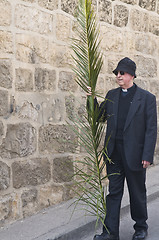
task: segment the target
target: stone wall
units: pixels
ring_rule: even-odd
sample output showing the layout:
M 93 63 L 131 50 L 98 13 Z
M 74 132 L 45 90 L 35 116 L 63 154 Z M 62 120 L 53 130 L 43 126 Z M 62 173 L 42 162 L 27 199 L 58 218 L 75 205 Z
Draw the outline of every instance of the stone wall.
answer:
M 71 70 L 72 58 L 71 60 L 70 37 L 74 36 L 75 21 L 73 16 L 75 12 L 77 0 L 0 0 L 0 7 L 0 124 L 0 226 L 5 224 L 30 215 L 44 208 L 68 199 L 72 197 L 71 187 L 72 175 L 74 170 L 73 160 L 81 156 L 83 152 L 77 146 L 77 139 L 75 135 L 67 125 L 67 119 L 72 119 L 76 114 L 83 115 L 86 97 L 73 80 L 74 76 Z M 104 55 L 104 65 L 98 83 L 98 88 L 104 96 L 108 89 L 115 87 L 115 80 L 112 71 L 118 60 L 125 56 L 129 57 L 135 60 L 138 66 L 136 83 L 155 94 L 158 102 L 159 96 L 159 0 L 94 0 L 93 2 L 100 24 L 102 44 L 101 44 Z M 156 147 L 155 163 L 159 163 L 158 156 L 159 149 Z

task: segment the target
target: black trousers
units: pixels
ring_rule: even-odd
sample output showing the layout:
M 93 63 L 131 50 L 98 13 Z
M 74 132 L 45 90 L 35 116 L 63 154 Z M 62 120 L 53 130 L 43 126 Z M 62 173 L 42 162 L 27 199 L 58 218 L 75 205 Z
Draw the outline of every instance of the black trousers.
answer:
M 103 226 L 103 230 L 104 232 L 108 230 L 110 233 L 119 236 L 119 228 L 120 214 L 121 202 L 124 190 L 124 183 L 126 178 L 129 194 L 130 206 L 131 218 L 135 221 L 134 228 L 136 230 L 145 229 L 149 228 L 146 222 L 147 218 L 147 205 L 146 188 L 145 184 L 146 176 L 146 170 L 144 169 L 140 171 L 132 171 L 128 166 L 125 157 L 124 150 L 122 142 L 116 142 L 115 148 L 111 158 L 113 163 L 107 165 L 107 174 L 111 176 L 109 176 L 109 194 L 107 195 L 106 202 L 107 212 L 105 220 L 105 225 L 107 229 Z M 120 173 L 118 174 L 112 174 L 114 173 Z

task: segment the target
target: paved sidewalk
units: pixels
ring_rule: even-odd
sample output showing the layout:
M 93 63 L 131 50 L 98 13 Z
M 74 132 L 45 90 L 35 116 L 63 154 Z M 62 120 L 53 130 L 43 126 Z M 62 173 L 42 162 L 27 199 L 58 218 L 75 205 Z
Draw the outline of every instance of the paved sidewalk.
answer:
M 96 219 L 93 217 L 85 216 L 85 212 L 82 211 L 79 206 L 73 215 L 71 219 L 70 218 L 73 210 L 73 206 L 69 207 L 73 201 L 71 200 L 67 202 L 54 207 L 50 207 L 35 215 L 14 223 L 5 227 L 0 230 L 0 240 L 75 240 L 88 239 L 85 237 L 89 232 L 91 236 L 94 232 L 94 227 Z M 147 171 L 147 185 L 148 201 L 150 205 L 152 201 L 156 203 L 159 199 L 159 165 L 150 167 Z M 121 218 L 127 217 L 129 209 L 129 204 L 128 195 L 127 191 L 125 191 L 122 203 Z M 159 221 L 156 221 L 157 227 Z M 153 212 L 155 215 L 155 208 Z M 156 238 L 151 240 L 157 240 Z M 124 240 L 129 240 L 128 238 Z

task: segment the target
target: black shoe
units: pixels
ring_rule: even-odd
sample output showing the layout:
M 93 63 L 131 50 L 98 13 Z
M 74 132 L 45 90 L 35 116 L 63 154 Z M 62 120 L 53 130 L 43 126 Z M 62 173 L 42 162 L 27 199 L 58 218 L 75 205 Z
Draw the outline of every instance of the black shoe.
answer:
M 115 237 L 114 235 L 106 233 L 102 233 L 101 235 L 95 235 L 93 239 L 94 240 L 119 240 L 119 237 Z
M 147 230 L 136 230 L 133 236 L 132 240 L 141 240 L 145 239 L 148 234 Z

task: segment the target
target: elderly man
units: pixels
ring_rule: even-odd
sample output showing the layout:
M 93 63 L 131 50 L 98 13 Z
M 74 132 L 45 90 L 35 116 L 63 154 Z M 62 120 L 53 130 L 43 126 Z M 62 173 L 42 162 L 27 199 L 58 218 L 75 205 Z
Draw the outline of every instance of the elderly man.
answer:
M 113 72 L 116 76 L 116 80 L 119 87 L 111 90 L 107 93 L 105 102 L 104 100 L 99 107 L 96 97 L 95 100 L 96 105 L 99 109 L 99 119 L 104 121 L 107 120 L 107 130 L 105 140 L 105 145 L 109 137 L 110 137 L 107 148 L 108 154 L 112 161 L 112 163 L 107 162 L 107 173 L 109 175 L 109 193 L 106 200 L 107 208 L 107 212 L 105 220 L 105 226 L 103 226 L 103 233 L 100 235 L 95 235 L 93 240 L 119 240 L 119 232 L 120 210 L 124 187 L 125 178 L 127 183 L 130 199 L 130 203 L 131 217 L 135 222 L 134 226 L 135 232 L 132 238 L 134 240 L 138 240 L 145 239 L 148 233 L 147 216 L 147 205 L 145 179 L 146 177 L 146 168 L 153 163 L 153 157 L 155 148 L 157 133 L 157 124 L 156 99 L 154 95 L 149 92 L 138 87 L 133 81 L 136 76 L 136 66 L 135 62 L 125 56 L 118 64 L 116 68 Z M 112 173 L 118 173 L 120 174 L 110 175 Z

